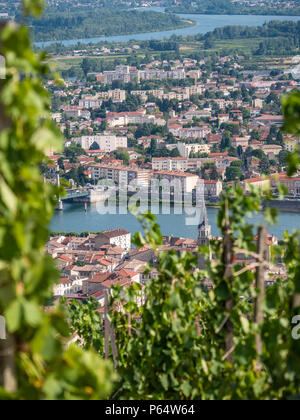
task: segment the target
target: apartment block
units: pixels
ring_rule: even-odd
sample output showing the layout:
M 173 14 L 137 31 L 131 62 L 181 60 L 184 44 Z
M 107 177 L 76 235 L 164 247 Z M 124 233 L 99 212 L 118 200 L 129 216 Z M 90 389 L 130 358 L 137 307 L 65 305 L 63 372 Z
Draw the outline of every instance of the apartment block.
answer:
M 182 157 L 187 158 L 192 154 L 198 153 L 205 154 L 210 152 L 210 147 L 206 144 L 191 143 L 189 144 L 178 142 L 177 144 L 177 148 L 181 156 Z
M 112 82 L 116 80 L 120 80 L 124 82 L 124 83 L 128 83 L 132 81 L 136 81 L 138 82 L 140 81 L 139 72 L 136 68 L 131 68 L 133 67 L 122 65 L 120 65 L 116 67 L 114 71 L 104 71 L 103 74 L 103 80 L 104 84 L 112 84 Z
M 145 70 L 139 71 L 139 74 L 140 80 L 155 80 L 172 79 L 176 79 L 180 80 L 185 79 L 185 70 L 173 70 L 169 71 L 161 70 L 156 70 L 149 69 Z
M 160 180 L 167 180 L 171 183 L 174 183 L 175 186 L 177 181 L 179 181 L 183 191 L 190 193 L 195 189 L 199 179 L 199 176 L 188 173 L 172 171 L 155 171 L 153 175 L 154 178 Z
M 188 159 L 179 157 L 181 158 L 153 158 L 152 161 L 152 169 L 155 170 L 179 171 L 183 172 L 187 171 L 188 167 Z
M 211 133 L 211 128 L 208 126 L 184 128 L 180 126 L 172 126 L 174 127 L 169 127 L 169 132 L 173 134 L 175 137 L 187 139 L 204 139 L 207 135 Z
M 83 96 L 79 101 L 79 107 L 87 109 L 94 108 L 100 108 L 103 102 L 98 96 Z
M 109 127 L 113 128 L 114 127 L 121 127 L 125 126 L 129 124 L 149 124 L 151 123 L 160 126 L 166 125 L 166 121 L 162 118 L 158 118 L 154 115 L 148 115 L 144 112 L 128 112 L 114 113 L 112 112 L 107 114 L 107 118 L 106 119 L 108 123 Z
M 121 165 L 112 165 L 101 163 L 95 164 L 90 167 L 92 174 L 92 179 L 97 180 L 101 179 L 105 179 L 113 182 L 118 185 L 127 185 L 134 180 L 136 180 L 137 185 L 143 187 L 148 187 L 149 182 L 151 178 L 151 171 L 147 170 L 143 170 L 138 168 L 133 168 Z
M 104 135 L 87 136 L 83 136 L 77 139 L 75 137 L 74 140 L 77 144 L 80 144 L 83 149 L 87 150 L 91 147 L 93 143 L 98 143 L 99 149 L 105 151 L 106 153 L 110 153 L 120 148 L 127 148 L 127 137 L 118 137 L 114 135 L 102 134 Z
M 99 94 L 100 98 L 101 98 L 106 101 L 111 99 L 113 103 L 120 103 L 125 101 L 126 99 L 126 91 L 124 90 L 116 89 L 114 90 L 110 90 L 106 92 L 102 92 Z

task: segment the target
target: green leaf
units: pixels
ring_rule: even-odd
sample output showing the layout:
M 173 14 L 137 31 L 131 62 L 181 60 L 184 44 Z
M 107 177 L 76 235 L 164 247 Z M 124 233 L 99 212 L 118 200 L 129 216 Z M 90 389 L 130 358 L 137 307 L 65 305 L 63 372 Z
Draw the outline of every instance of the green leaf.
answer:
M 163 374 L 161 375 L 160 376 L 160 381 L 163 387 L 167 392 L 169 385 L 168 375 L 167 374 Z
M 250 330 L 250 324 L 247 318 L 243 316 L 242 316 L 240 320 L 241 320 L 241 325 L 243 330 L 245 334 L 248 334 Z
M 30 301 L 25 301 L 23 305 L 24 315 L 25 320 L 27 324 L 33 327 L 37 327 L 41 323 L 42 319 L 42 314 L 39 305 L 34 302 Z
M 10 211 L 11 211 L 12 215 L 15 215 L 17 208 L 17 198 L 13 191 L 11 189 L 4 180 L 5 179 L 0 178 L 0 197 L 3 202 Z
M 43 152 L 46 152 L 51 149 L 56 152 L 60 152 L 62 148 L 61 134 L 58 130 L 54 130 L 52 126 L 51 128 L 44 126 L 36 131 L 33 136 L 32 139 L 33 144 L 35 144 L 37 148 Z
M 12 333 L 16 332 L 20 328 L 22 320 L 23 314 L 23 306 L 21 301 L 19 300 L 14 300 L 16 301 L 12 302 L 5 312 L 5 316 L 7 324 L 8 330 Z
M 185 396 L 186 397 L 188 398 L 191 394 L 192 388 L 190 384 L 186 381 L 180 386 L 180 388 L 183 392 Z

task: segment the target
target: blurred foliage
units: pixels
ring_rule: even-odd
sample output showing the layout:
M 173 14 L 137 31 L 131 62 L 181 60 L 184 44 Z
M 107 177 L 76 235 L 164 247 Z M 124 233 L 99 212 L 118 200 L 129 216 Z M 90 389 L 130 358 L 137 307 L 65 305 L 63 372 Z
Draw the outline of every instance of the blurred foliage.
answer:
M 115 376 L 111 364 L 100 359 L 94 350 L 85 351 L 73 345 L 68 346 L 70 331 L 66 319 L 66 315 L 60 306 L 47 313 L 43 306 L 53 293 L 53 285 L 59 281 L 59 274 L 52 259 L 46 255 L 44 248 L 49 235 L 48 226 L 57 202 L 57 196 L 64 193 L 56 187 L 44 182 L 39 170 L 39 163 L 45 159 L 45 152 L 53 148 L 59 150 L 62 144 L 62 136 L 58 129 L 51 121 L 49 95 L 43 87 L 43 77 L 49 73 L 44 53 L 36 54 L 32 51 L 28 31 L 25 27 L 8 23 L 1 32 L 1 53 L 6 59 L 6 79 L 1 82 L 1 90 L 0 177 L 0 313 L 5 315 L 9 337 L 13 344 L 9 351 L 15 367 L 11 372 L 13 377 L 9 384 L 3 374 L 0 356 L 0 397 L 16 399 L 94 399 L 105 398 L 110 394 Z M 43 1 L 38 0 L 24 0 L 24 14 L 40 15 Z M 4 341 L 0 346 L 6 346 Z
M 151 278 L 143 289 L 139 284 L 125 290 L 118 287 L 114 288 L 111 306 L 117 308 L 111 314 L 117 333 L 120 379 L 118 397 L 132 399 L 199 399 L 203 400 L 222 399 L 297 399 L 300 391 L 300 342 L 292 339 L 292 318 L 295 311 L 290 305 L 292 296 L 299 291 L 299 234 L 286 235 L 283 246 L 274 247 L 270 264 L 283 257 L 289 270 L 287 280 L 275 275 L 274 284 L 267 289 L 263 306 L 264 322 L 259 327 L 254 321 L 254 303 L 259 291 L 255 287 L 255 271 L 243 263 L 238 263 L 236 255 L 242 252 L 249 258 L 249 265 L 256 250 L 255 227 L 246 223 L 245 218 L 261 211 L 263 202 L 272 199 L 271 191 L 251 189 L 249 195 L 245 195 L 239 186 L 228 191 L 224 196 L 218 216 L 218 225 L 224 239 L 211 241 L 210 250 L 205 246 L 199 251 L 207 256 L 207 266 L 205 270 L 197 270 L 198 260 L 194 254 L 184 251 L 179 255 L 174 251 L 161 251 L 162 237 L 154 216 L 148 213 L 139 217 L 145 234 L 135 234 L 134 243 L 138 248 L 148 244 L 155 252 L 158 263 L 157 267 L 158 275 Z M 233 335 L 232 362 L 229 362 L 226 346 L 228 322 L 232 325 Z M 225 243 L 226 234 L 232 245 L 233 257 L 228 267 L 225 260 Z M 270 223 L 276 223 L 277 212 L 267 207 L 264 218 Z M 258 354 L 255 343 L 257 333 L 263 341 L 263 354 Z M 231 279 L 226 274 L 229 266 L 232 271 Z M 145 275 L 149 275 L 153 267 L 149 266 Z M 211 282 L 213 288 L 207 288 L 207 281 Z M 215 257 L 209 262 L 210 251 Z
M 284 121 L 283 131 L 290 134 L 300 137 L 300 91 L 296 90 L 291 93 L 283 97 L 282 102 Z M 288 159 L 288 175 L 290 176 L 294 175 L 297 171 L 300 165 L 300 150 L 299 145 L 295 152 L 296 153 L 289 154 Z
M 69 305 L 70 323 L 73 334 L 78 336 L 82 343 L 83 348 L 88 349 L 95 349 L 102 357 L 104 354 L 104 347 L 103 326 L 103 322 L 101 316 L 97 310 L 99 307 L 99 303 L 95 298 L 91 298 L 86 302 L 82 304 L 82 303 L 72 299 Z

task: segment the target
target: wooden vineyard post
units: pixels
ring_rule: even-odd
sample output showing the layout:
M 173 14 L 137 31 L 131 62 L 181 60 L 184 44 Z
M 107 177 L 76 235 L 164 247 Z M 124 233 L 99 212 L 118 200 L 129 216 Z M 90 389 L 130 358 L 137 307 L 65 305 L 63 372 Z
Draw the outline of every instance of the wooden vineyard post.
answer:
M 259 258 L 258 264 L 259 264 L 256 270 L 256 288 L 258 292 L 255 302 L 255 309 L 254 320 L 258 329 L 263 323 L 264 319 L 263 302 L 265 298 L 265 278 L 267 258 L 267 227 L 259 227 L 257 245 L 257 253 Z M 255 339 L 256 350 L 258 356 L 262 356 L 263 346 L 262 340 L 260 332 L 257 332 Z M 257 362 L 257 368 L 261 368 L 259 360 Z
M 105 358 L 107 359 L 109 358 L 109 354 L 110 342 L 111 344 L 112 352 L 114 363 L 115 369 L 118 365 L 117 360 L 118 354 L 114 329 L 110 321 L 109 316 L 109 292 L 107 289 L 105 292 Z
M 228 212 L 228 206 L 227 204 L 226 215 L 226 225 L 224 233 L 224 243 L 223 258 L 225 271 L 224 274 L 224 279 L 229 281 L 232 286 L 233 279 L 233 257 L 234 259 L 233 250 L 233 245 L 231 236 L 230 231 L 230 224 Z M 232 310 L 234 305 L 233 298 L 229 297 L 225 303 L 225 307 L 229 318 L 225 324 L 226 334 L 226 346 L 224 360 L 226 360 L 233 365 L 234 338 L 234 329 L 232 321 L 230 319 L 230 313 Z

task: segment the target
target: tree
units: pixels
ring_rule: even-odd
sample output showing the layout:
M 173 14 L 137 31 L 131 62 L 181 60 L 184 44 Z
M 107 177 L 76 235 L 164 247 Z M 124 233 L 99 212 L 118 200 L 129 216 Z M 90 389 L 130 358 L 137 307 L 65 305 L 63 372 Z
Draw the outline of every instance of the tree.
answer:
M 81 65 L 82 70 L 85 76 L 86 78 L 88 74 L 92 69 L 92 60 L 88 58 L 84 58 Z
M 0 150 L 4 164 L 0 170 L 0 229 L 2 233 L 0 241 L 0 312 L 6 319 L 8 336 L 6 341 L 0 340 L 0 399 L 97 399 L 106 398 L 112 392 L 112 382 L 116 377 L 110 364 L 101 360 L 94 350 L 85 351 L 74 345 L 66 349 L 65 344 L 71 337 L 65 313 L 59 305 L 50 312 L 46 312 L 43 307 L 52 296 L 53 285 L 57 283 L 59 278 L 54 262 L 45 253 L 45 244 L 49 236 L 48 227 L 57 203 L 57 196 L 64 193 L 54 185 L 45 183 L 39 171 L 39 163 L 45 160 L 45 151 L 52 147 L 59 150 L 62 142 L 60 131 L 53 125 L 49 112 L 51 99 L 43 87 L 43 77 L 49 72 L 44 53 L 35 54 L 31 48 L 28 30 L 23 26 L 10 25 L 0 31 L 1 45 L 1 54 L 5 56 L 7 76 L 1 83 Z M 41 9 L 40 2 L 27 0 L 25 4 L 25 13 L 39 15 Z
M 222 140 L 220 146 L 220 150 L 223 151 L 224 151 L 230 148 L 232 140 L 231 135 L 229 131 L 225 131 L 222 137 Z
M 152 156 L 154 156 L 157 150 L 157 140 L 155 139 L 151 139 L 150 149 L 149 150 L 149 154 Z
M 97 142 L 93 142 L 93 143 L 90 148 L 90 150 L 99 150 L 100 148 L 98 143 Z
M 76 144 L 75 142 L 72 142 L 70 146 L 65 148 L 64 153 L 67 158 L 69 158 L 71 163 L 75 163 L 78 162 L 77 156 L 84 155 L 86 154 L 84 150 L 81 146 L 80 144 Z
M 275 92 L 271 92 L 267 98 L 266 99 L 266 103 L 269 104 L 272 102 L 277 102 L 278 100 L 278 96 Z
M 210 179 L 213 180 L 218 180 L 219 178 L 219 174 L 216 167 L 214 166 L 212 169 L 210 176 Z
M 173 157 L 177 158 L 175 157 L 180 157 L 180 153 L 176 147 L 175 149 L 171 150 L 169 156 L 175 158 Z
M 237 181 L 241 179 L 242 174 L 241 170 L 239 166 L 231 166 L 226 168 L 226 180 L 229 181 Z
M 253 130 L 251 133 L 251 140 L 258 140 L 256 141 L 260 140 L 260 135 L 258 131 L 259 130 Z
M 281 145 L 283 145 L 284 141 L 283 135 L 282 134 L 280 130 L 279 130 L 276 137 L 276 142 L 280 144 Z
M 245 120 L 249 120 L 251 116 L 250 110 L 245 108 L 244 107 L 242 111 L 243 113 L 243 119 Z
M 128 165 L 130 161 L 130 156 L 127 150 L 127 149 L 122 148 L 118 148 L 114 153 L 115 158 L 119 160 L 122 160 L 124 165 Z
M 64 131 L 64 134 L 66 139 L 70 139 L 71 137 L 70 124 L 68 123 L 67 122 L 66 127 Z
M 63 170 L 64 170 L 64 162 L 63 164 L 64 158 L 62 157 L 60 157 L 57 162 L 59 166 L 60 169 Z
M 238 157 L 238 152 L 236 148 L 231 146 L 228 151 L 228 155 L 234 157 Z
M 276 137 L 278 133 L 278 129 L 277 127 L 273 125 L 272 127 L 271 125 L 270 131 L 270 135 L 272 138 Z
M 261 172 L 266 173 L 268 170 L 270 166 L 270 163 L 268 158 L 267 157 L 263 157 L 260 161 L 259 167 L 261 171 Z
M 205 50 L 212 49 L 214 48 L 214 44 L 212 40 L 208 39 L 206 39 L 204 43 L 203 47 Z
M 244 153 L 243 148 L 242 146 L 238 146 L 237 149 L 237 154 L 239 158 L 243 158 Z
M 262 151 L 264 150 L 258 149 L 254 150 L 251 153 L 252 156 L 256 157 L 261 160 L 262 159 L 266 157 L 265 153 Z
M 279 152 L 278 157 L 279 164 L 283 167 L 285 167 L 287 164 L 287 159 L 289 154 L 288 151 L 284 150 L 283 150 Z

